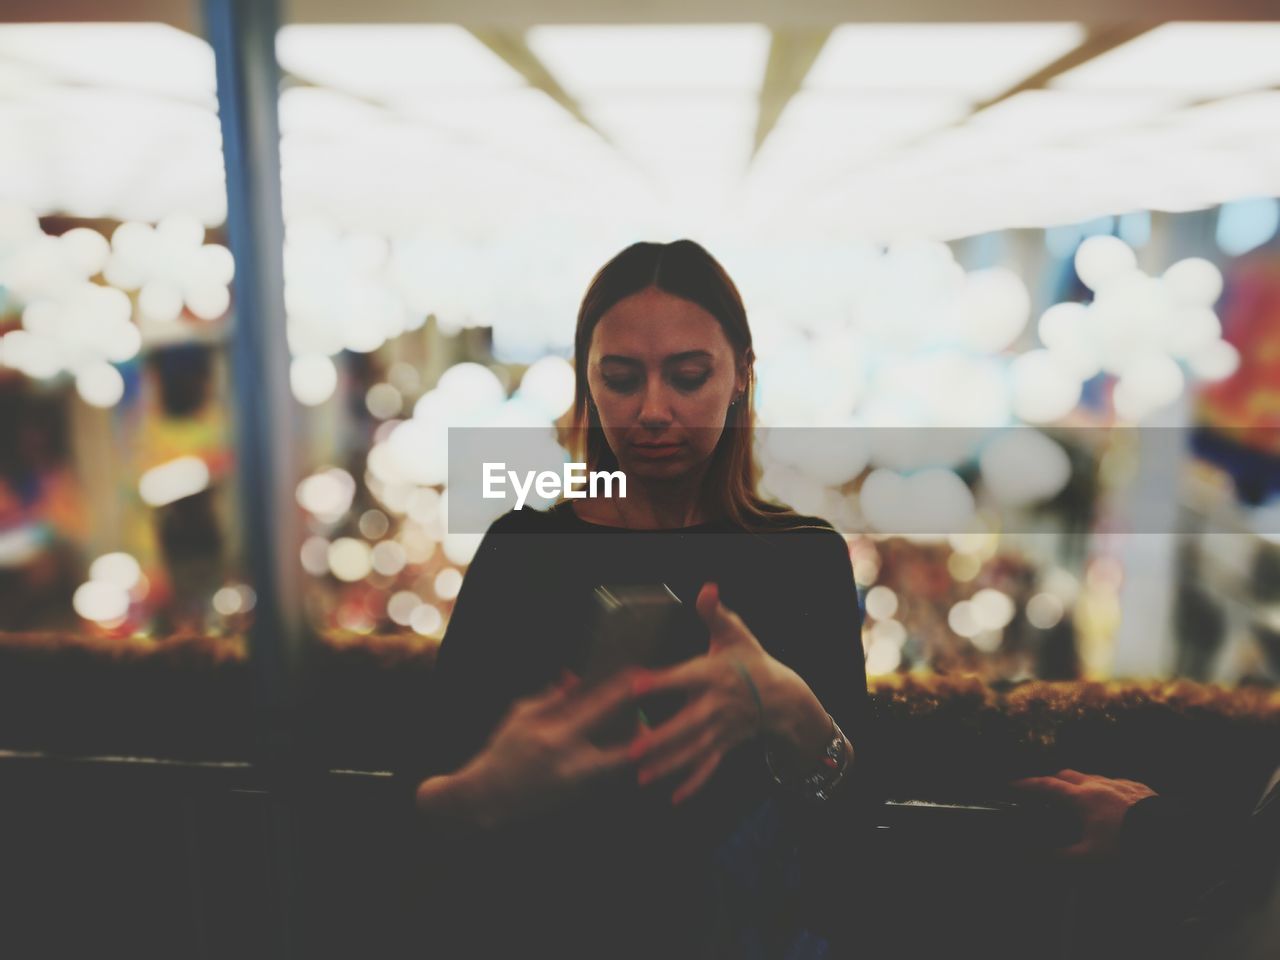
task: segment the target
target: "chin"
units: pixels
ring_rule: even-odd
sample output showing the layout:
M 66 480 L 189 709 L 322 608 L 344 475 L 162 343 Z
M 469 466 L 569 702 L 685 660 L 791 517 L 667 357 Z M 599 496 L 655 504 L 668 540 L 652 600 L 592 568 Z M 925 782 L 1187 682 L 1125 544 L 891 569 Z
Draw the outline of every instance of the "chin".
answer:
M 629 478 L 642 478 L 648 480 L 666 480 L 677 479 L 690 471 L 692 466 L 684 457 L 667 461 L 634 461 L 623 464 L 621 468 Z

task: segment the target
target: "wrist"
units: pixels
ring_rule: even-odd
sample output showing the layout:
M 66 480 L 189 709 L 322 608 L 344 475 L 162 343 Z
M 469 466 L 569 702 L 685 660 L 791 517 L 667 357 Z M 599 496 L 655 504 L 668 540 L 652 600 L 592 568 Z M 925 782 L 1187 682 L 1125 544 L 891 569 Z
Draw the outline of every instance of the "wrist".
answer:
M 779 762 L 780 772 L 807 773 L 823 756 L 832 738 L 832 721 L 825 709 L 802 678 L 789 668 L 782 667 L 772 685 L 775 695 L 768 702 L 772 705 L 766 711 L 765 733 L 771 753 Z
M 493 829 L 500 821 L 490 791 L 484 788 L 474 768 L 469 766 L 452 774 L 432 777 L 419 784 L 415 799 L 418 812 L 428 816 L 481 829 Z

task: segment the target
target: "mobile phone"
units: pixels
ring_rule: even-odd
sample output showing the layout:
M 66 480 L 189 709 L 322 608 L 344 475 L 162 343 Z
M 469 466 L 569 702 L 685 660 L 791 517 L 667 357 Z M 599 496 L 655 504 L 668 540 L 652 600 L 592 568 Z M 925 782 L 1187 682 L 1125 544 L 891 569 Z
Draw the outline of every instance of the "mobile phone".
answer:
M 707 651 L 707 630 L 694 611 L 683 603 L 665 583 L 654 584 L 602 585 L 595 587 L 595 619 L 581 679 L 587 684 L 598 683 L 620 671 L 632 667 L 659 668 L 675 664 Z M 675 713 L 684 700 L 668 695 L 649 698 L 644 705 L 640 719 L 650 725 L 656 725 Z

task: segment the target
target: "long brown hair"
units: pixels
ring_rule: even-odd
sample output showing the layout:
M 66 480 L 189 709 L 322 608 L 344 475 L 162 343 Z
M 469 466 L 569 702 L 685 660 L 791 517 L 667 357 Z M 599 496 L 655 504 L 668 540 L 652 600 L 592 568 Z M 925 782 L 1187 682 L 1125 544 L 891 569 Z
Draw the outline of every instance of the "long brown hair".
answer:
M 619 464 L 607 442 L 597 412 L 591 403 L 586 371 L 593 332 L 601 317 L 620 301 L 651 286 L 700 306 L 718 320 L 734 351 L 736 363 L 745 369 L 747 385 L 739 400 L 730 406 L 728 418 L 703 482 L 703 506 L 711 513 L 749 530 L 762 529 L 796 516 L 789 508 L 766 501 L 758 492 L 759 469 L 753 453 L 754 352 L 745 307 L 738 289 L 721 264 L 704 247 L 688 238 L 666 243 L 638 242 L 624 249 L 603 266 L 592 279 L 580 307 L 575 336 L 575 393 L 571 430 L 571 448 L 575 460 L 586 464 L 588 470 L 616 470 Z

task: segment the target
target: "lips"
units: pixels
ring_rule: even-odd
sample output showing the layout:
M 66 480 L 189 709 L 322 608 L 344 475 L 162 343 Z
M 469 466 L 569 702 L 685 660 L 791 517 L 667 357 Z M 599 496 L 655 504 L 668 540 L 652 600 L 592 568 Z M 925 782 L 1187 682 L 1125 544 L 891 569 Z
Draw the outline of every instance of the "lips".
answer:
M 631 445 L 636 454 L 643 457 L 656 457 L 669 456 L 676 453 L 683 445 L 675 442 L 664 443 L 636 442 Z

